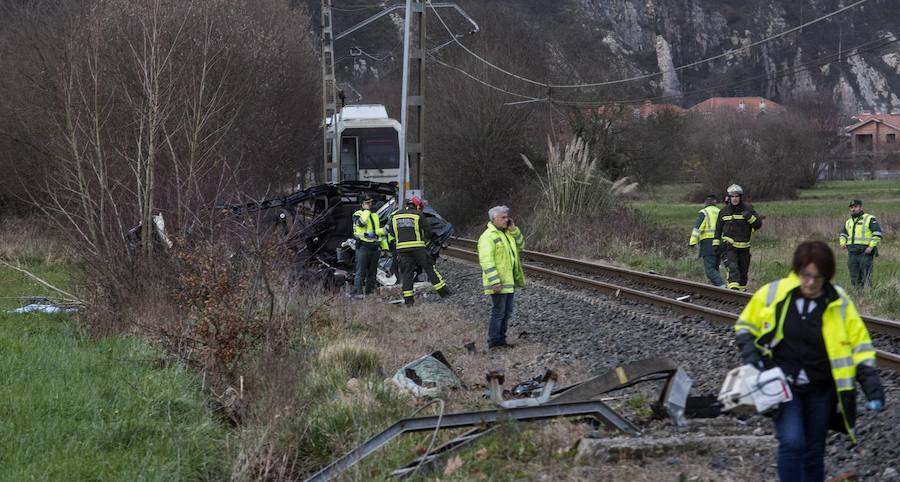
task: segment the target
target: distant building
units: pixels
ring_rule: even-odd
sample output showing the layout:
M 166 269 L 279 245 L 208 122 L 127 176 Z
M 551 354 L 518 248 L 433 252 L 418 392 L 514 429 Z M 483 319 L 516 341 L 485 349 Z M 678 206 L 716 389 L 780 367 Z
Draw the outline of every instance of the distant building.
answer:
M 679 114 L 683 113 L 685 109 L 677 105 L 668 103 L 663 103 L 655 104 L 648 101 L 639 106 L 635 106 L 632 111 L 633 118 L 637 118 L 644 119 L 664 113 Z
M 900 115 L 894 114 L 872 114 L 862 113 L 852 118 L 858 122 L 846 128 L 853 155 L 868 154 L 890 153 L 900 150 L 900 144 L 898 144 L 898 134 L 900 134 Z
M 758 115 L 770 113 L 781 113 L 785 112 L 785 108 L 781 105 L 773 101 L 760 97 L 712 97 L 701 102 L 689 108 L 688 111 L 701 114 L 707 115 L 727 113 L 744 113 L 754 115 Z

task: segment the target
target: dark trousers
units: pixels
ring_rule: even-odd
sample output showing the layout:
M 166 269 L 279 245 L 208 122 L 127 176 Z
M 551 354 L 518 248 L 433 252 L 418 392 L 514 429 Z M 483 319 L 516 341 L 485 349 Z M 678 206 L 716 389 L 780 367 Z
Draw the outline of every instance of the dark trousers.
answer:
M 514 293 L 507 294 L 494 294 L 490 295 L 492 304 L 488 332 L 488 346 L 502 345 L 506 343 L 506 335 L 508 322 L 513 312 Z
M 718 255 L 711 254 L 702 256 L 705 273 L 711 284 L 718 286 L 723 286 L 725 283 L 719 271 L 720 260 Z
M 848 267 L 852 286 L 861 288 L 871 282 L 871 276 L 873 267 L 874 255 L 868 255 L 863 252 L 861 253 L 848 253 Z
M 794 393 L 793 400 L 781 405 L 779 413 L 775 417 L 775 424 L 778 442 L 778 475 L 781 482 L 820 482 L 825 480 L 825 470 L 824 459 L 826 440 L 831 413 L 835 406 L 836 400 L 833 388 L 828 387 L 807 393 Z
M 425 248 L 418 249 L 399 251 L 398 256 L 404 302 L 409 305 L 414 304 L 414 292 L 413 290 L 416 268 L 424 272 L 435 290 L 442 296 L 448 293 L 445 281 L 440 273 L 436 269 L 433 261 L 430 255 Z
M 377 286 L 376 274 L 379 256 L 379 246 L 375 243 L 365 243 L 359 242 L 356 249 L 354 286 L 356 294 L 372 294 Z M 362 290 L 365 286 L 365 291 Z
M 749 249 L 739 249 L 730 247 L 725 250 L 724 257 L 725 265 L 728 271 L 728 280 L 727 287 L 730 289 L 745 291 L 747 287 L 751 255 Z

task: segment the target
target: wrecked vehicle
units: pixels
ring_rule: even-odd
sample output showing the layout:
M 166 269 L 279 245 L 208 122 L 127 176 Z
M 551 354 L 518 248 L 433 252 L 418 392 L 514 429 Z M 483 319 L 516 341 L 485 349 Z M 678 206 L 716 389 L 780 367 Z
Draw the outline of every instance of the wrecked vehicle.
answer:
M 260 226 L 273 228 L 283 235 L 286 243 L 296 253 L 298 266 L 313 269 L 328 280 L 329 286 L 336 287 L 353 282 L 355 258 L 355 244 L 352 227 L 352 214 L 359 210 L 363 199 L 370 197 L 374 199 L 373 208 L 383 226 L 389 223 L 390 216 L 398 210 L 396 183 L 386 183 L 366 181 L 343 181 L 338 183 L 318 185 L 283 196 L 229 207 L 235 214 L 255 216 Z M 427 204 L 423 213 L 435 236 L 427 242 L 427 248 L 435 261 L 453 233 L 453 226 L 438 214 L 431 206 Z M 389 252 L 382 252 L 379 262 L 378 280 L 381 285 L 392 285 L 398 282 L 398 269 L 391 244 Z

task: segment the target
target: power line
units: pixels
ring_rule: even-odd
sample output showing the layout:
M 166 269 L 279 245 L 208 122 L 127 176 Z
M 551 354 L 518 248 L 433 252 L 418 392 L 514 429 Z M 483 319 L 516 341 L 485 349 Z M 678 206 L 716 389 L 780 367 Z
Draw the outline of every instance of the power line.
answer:
M 528 102 L 536 102 L 550 100 L 547 98 L 542 99 L 514 92 L 498 87 L 478 78 L 464 70 L 456 66 L 444 62 L 436 58 L 436 57 L 429 53 L 428 55 L 431 60 L 446 68 L 454 70 L 479 83 L 496 91 L 516 97 L 524 99 Z
M 506 105 L 515 105 L 536 102 L 548 101 L 552 104 L 559 105 L 583 107 L 593 107 L 607 105 L 638 104 L 648 101 L 655 101 L 677 99 L 690 95 L 743 85 L 761 79 L 775 79 L 808 70 L 813 67 L 817 67 L 839 61 L 847 55 L 840 50 L 794 66 L 792 68 L 773 73 L 754 76 L 737 81 L 724 83 L 692 90 L 678 94 L 617 100 L 595 101 L 584 101 L 555 99 L 550 96 L 543 98 L 539 98 L 503 89 L 480 79 L 459 67 L 444 62 L 429 54 L 430 59 L 445 67 L 454 70 L 479 83 L 493 89 L 506 94 L 525 99 L 524 101 L 508 103 Z M 874 39 L 843 50 L 843 52 L 850 51 L 855 55 L 877 50 L 900 41 L 900 37 L 890 32 L 885 36 Z
M 743 85 L 761 79 L 771 80 L 809 70 L 813 67 L 817 67 L 839 61 L 845 57 L 851 56 L 878 50 L 895 43 L 900 42 L 900 38 L 891 33 L 886 36 L 865 42 L 844 50 L 844 53 L 837 51 L 824 55 L 813 60 L 798 64 L 789 69 L 767 74 L 762 74 L 746 78 L 739 81 L 725 83 L 701 88 L 677 94 L 610 101 L 571 101 L 551 99 L 552 102 L 562 105 L 586 107 L 623 104 L 636 104 L 648 101 L 675 100 L 690 95 Z M 852 55 L 847 55 L 845 51 L 854 51 Z
M 672 69 L 615 80 L 589 83 L 564 85 L 560 84 L 552 84 L 538 81 L 516 74 L 494 64 L 480 56 L 462 43 L 435 9 L 431 8 L 447 32 L 452 36 L 454 41 L 465 51 L 486 65 L 507 75 L 522 81 L 547 88 L 566 89 L 572 89 L 605 86 L 637 81 L 655 77 L 668 73 L 672 73 L 739 53 L 779 38 L 825 20 L 867 2 L 868 0 L 859 0 L 854 3 L 782 32 L 741 47 L 729 50 L 711 57 L 686 64 Z

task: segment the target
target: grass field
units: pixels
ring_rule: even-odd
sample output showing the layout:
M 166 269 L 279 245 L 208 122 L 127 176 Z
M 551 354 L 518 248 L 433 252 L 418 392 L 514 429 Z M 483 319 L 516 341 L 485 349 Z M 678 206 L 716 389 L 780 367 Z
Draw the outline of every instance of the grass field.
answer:
M 8 268 L 0 267 L 0 371 L 3 375 L 0 395 L 0 480 L 219 480 L 228 472 L 222 467 L 229 438 L 228 429 L 215 420 L 206 405 L 196 376 L 182 369 L 164 366 L 162 355 L 136 339 L 123 337 L 94 341 L 82 339 L 68 315 L 10 314 L 8 310 L 23 303 L 19 297 L 51 294 L 46 288 Z M 67 271 L 64 264 L 30 264 L 31 271 L 54 284 L 66 286 Z
M 750 276 L 750 290 L 784 275 L 790 270 L 791 256 L 796 245 L 806 239 L 818 239 L 831 243 L 837 255 L 838 268 L 835 283 L 850 288 L 846 253 L 839 249 L 838 236 L 843 223 L 849 215 L 848 204 L 851 199 L 863 199 L 865 211 L 877 216 L 885 235 L 879 249 L 880 256 L 875 261 L 872 287 L 862 290 L 851 290 L 851 294 L 864 313 L 900 319 L 900 240 L 897 236 L 895 226 L 900 225 L 900 181 L 837 181 L 824 183 L 812 189 L 802 191 L 796 200 L 753 203 L 755 208 L 764 218 L 762 229 L 754 235 Z M 687 247 L 691 229 L 700 205 L 685 201 L 685 195 L 695 189 L 692 185 L 672 185 L 658 189 L 645 200 L 633 202 L 632 206 L 649 219 L 666 229 L 683 235 L 685 248 L 677 252 L 655 253 L 637 253 L 625 248 L 618 251 L 617 260 L 634 267 L 705 281 L 700 260 L 696 257 L 696 253 Z

